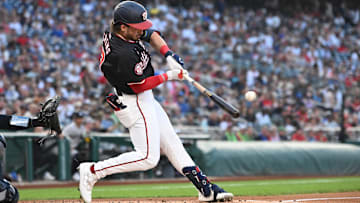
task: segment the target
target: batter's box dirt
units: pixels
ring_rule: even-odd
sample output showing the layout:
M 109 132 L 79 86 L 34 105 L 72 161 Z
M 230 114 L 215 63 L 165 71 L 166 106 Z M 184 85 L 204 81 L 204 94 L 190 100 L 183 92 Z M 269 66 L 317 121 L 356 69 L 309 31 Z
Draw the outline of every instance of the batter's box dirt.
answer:
M 273 203 L 304 202 L 308 203 L 312 202 L 319 203 L 329 203 L 352 202 L 356 202 L 360 203 L 360 192 L 346 192 L 342 193 L 333 193 L 311 194 L 283 195 L 277 196 L 236 196 L 232 202 L 237 203 Z M 174 197 L 170 198 L 143 198 L 133 199 L 135 198 L 127 199 L 97 199 L 93 200 L 93 203 L 199 203 L 195 197 Z M 76 200 L 41 200 L 23 201 L 19 201 L 22 203 L 83 203 L 78 199 Z

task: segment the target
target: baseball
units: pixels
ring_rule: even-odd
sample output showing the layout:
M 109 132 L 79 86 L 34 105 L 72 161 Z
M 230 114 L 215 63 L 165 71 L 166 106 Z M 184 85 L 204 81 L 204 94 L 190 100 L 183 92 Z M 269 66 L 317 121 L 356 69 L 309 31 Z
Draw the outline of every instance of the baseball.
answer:
M 250 102 L 255 100 L 257 96 L 256 92 L 251 90 L 249 92 L 248 90 L 245 94 L 245 98 L 247 101 L 251 101 Z

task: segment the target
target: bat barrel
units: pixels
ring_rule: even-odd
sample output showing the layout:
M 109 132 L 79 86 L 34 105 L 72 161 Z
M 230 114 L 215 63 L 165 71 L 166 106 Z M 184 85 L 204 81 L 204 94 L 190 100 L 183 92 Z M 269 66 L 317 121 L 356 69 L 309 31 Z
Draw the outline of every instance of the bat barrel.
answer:
M 219 106 L 231 115 L 232 117 L 237 118 L 241 115 L 240 114 L 239 110 L 214 93 L 210 91 L 206 88 L 194 80 L 194 79 L 187 75 L 184 75 L 184 78 L 191 83 L 201 92 L 212 100 Z

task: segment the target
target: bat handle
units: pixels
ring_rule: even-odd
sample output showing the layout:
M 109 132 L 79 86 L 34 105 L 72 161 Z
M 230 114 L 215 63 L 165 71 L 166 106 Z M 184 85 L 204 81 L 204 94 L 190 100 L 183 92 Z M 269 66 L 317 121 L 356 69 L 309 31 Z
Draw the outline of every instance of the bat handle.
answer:
M 209 95 L 207 96 L 211 96 L 211 93 L 203 86 L 199 83 L 197 82 L 192 78 L 188 75 L 184 75 L 184 78 L 197 88 L 198 90 L 204 94 Z
M 184 78 L 191 83 L 195 82 L 193 81 L 195 80 L 188 75 L 184 75 Z

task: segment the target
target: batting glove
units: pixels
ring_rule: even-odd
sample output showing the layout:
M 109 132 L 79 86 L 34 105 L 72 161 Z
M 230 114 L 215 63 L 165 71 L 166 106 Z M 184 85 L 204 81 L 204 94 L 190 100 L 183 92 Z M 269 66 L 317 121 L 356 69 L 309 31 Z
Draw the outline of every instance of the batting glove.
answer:
M 168 70 L 166 73 L 169 81 L 170 80 L 184 80 L 184 77 L 188 75 L 188 71 L 187 71 L 183 69 L 175 69 L 173 70 Z
M 125 105 L 120 101 L 118 96 L 114 94 L 110 93 L 107 97 L 106 95 L 106 101 L 109 105 L 112 108 L 116 111 L 120 111 L 122 109 L 126 108 L 126 105 Z
M 170 68 L 171 69 L 183 69 L 184 65 L 184 61 L 183 60 L 180 56 L 175 53 L 171 52 L 173 51 L 168 51 L 165 55 L 165 57 Z

